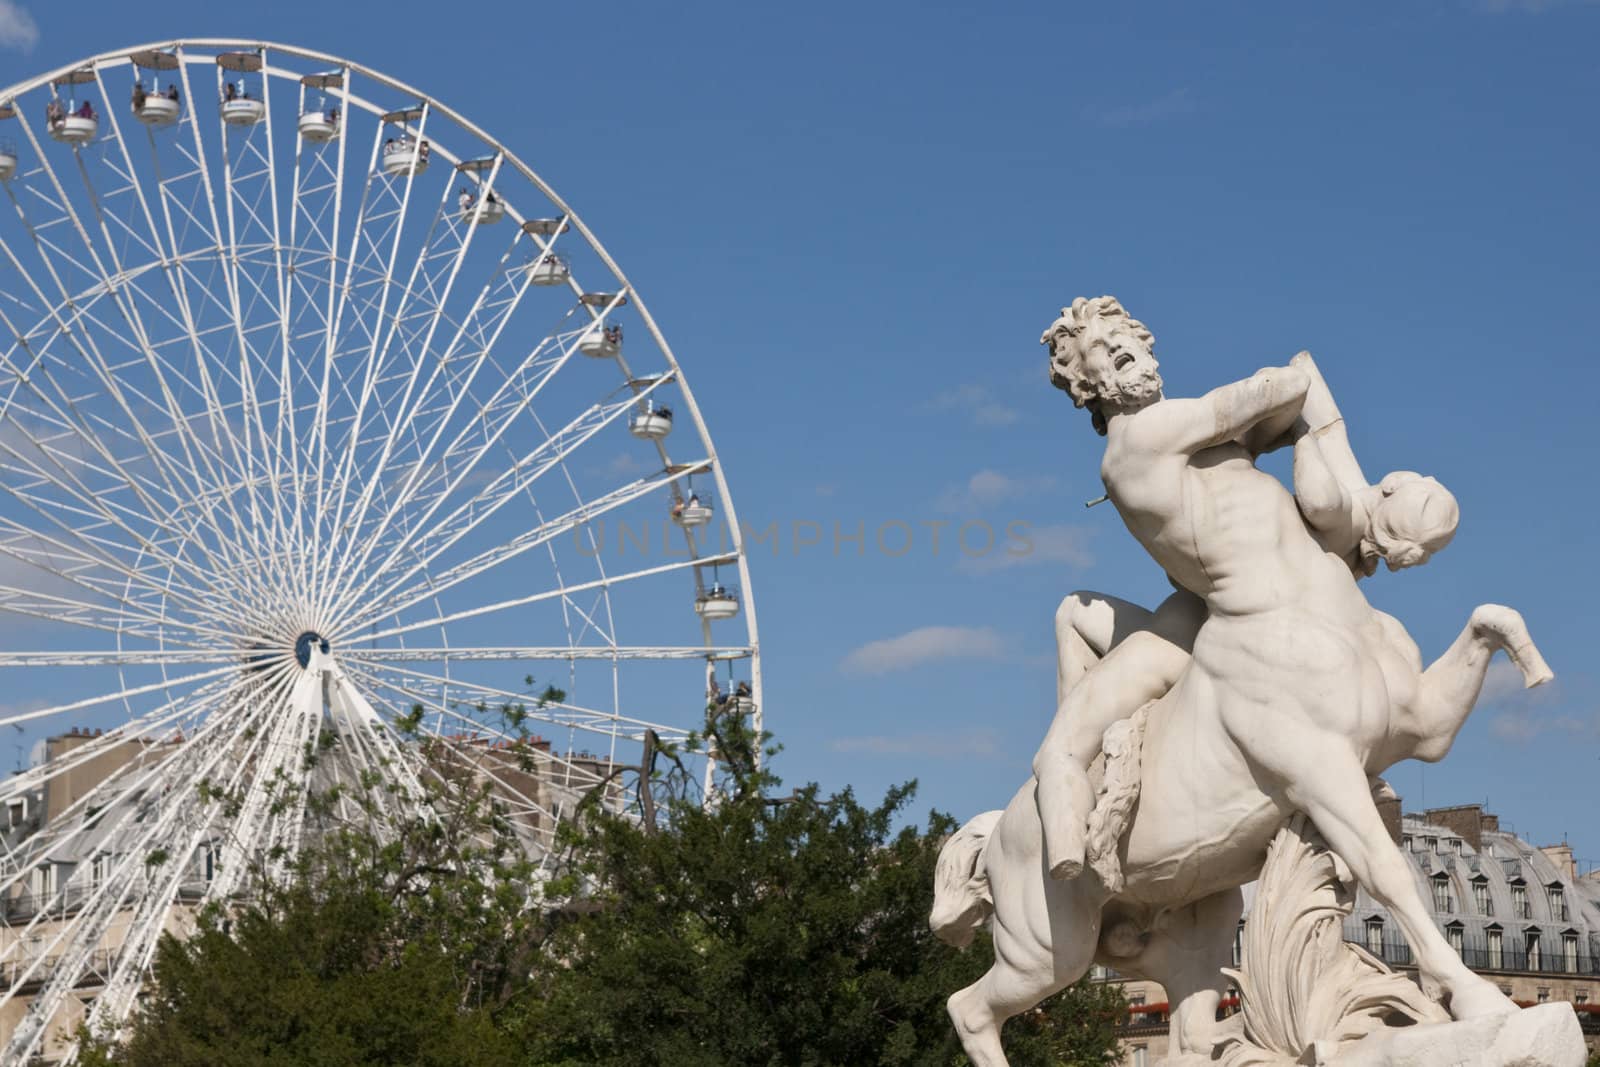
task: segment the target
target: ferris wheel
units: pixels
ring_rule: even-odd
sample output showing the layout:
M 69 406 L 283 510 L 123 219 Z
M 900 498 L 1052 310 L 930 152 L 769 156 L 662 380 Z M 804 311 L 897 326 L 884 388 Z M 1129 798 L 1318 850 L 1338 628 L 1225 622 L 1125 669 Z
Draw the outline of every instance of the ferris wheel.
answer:
M 193 39 L 97 56 L 0 91 L 0 459 L 0 728 L 19 749 L 18 771 L 0 785 L 0 1062 L 25 1062 L 86 1016 L 96 1025 L 120 1024 L 173 914 L 240 892 L 251 860 L 284 868 L 305 834 L 304 802 L 324 775 L 379 773 L 418 781 L 434 772 L 415 744 L 418 732 L 473 754 L 538 853 L 578 800 L 651 743 L 684 741 L 713 707 L 763 723 L 757 633 L 741 531 L 712 440 L 680 366 L 638 294 L 588 228 L 518 156 L 432 97 L 350 61 L 290 46 Z M 515 775 L 486 755 L 516 743 L 536 756 L 536 773 Z M 327 736 L 339 739 L 340 760 L 312 766 L 303 753 Z M 509 730 L 495 711 L 513 705 L 540 737 Z

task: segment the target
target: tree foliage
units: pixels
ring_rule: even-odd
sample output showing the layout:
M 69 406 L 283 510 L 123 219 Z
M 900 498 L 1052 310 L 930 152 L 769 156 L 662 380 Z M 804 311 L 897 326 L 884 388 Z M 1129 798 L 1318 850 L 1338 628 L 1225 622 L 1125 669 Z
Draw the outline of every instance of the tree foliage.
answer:
M 146 1000 L 123 1044 L 92 1043 L 82 1061 L 94 1067 L 214 1067 L 420 1065 L 679 1067 L 750 1065 L 964 1064 L 943 1004 L 949 994 L 980 976 L 989 964 L 987 940 L 960 954 L 933 939 L 927 925 L 938 849 L 955 824 L 935 812 L 922 827 L 900 824 L 915 787 L 893 788 L 878 804 L 864 805 L 848 790 L 826 796 L 813 784 L 776 798 L 777 783 L 754 759 L 758 740 L 732 717 L 712 719 L 705 742 L 717 749 L 724 772 L 708 804 L 678 751 L 666 747 L 653 774 L 626 773 L 600 789 L 562 835 L 562 866 L 530 907 L 531 876 L 485 794 L 430 797 L 449 817 L 413 820 L 398 833 L 343 826 L 310 851 L 290 884 L 264 887 L 256 901 L 210 915 L 188 941 L 163 941 Z M 1115 1026 L 1126 1014 L 1119 990 L 1082 984 L 1007 1026 L 1006 1042 L 1013 1064 L 1106 1066 L 1115 1056 Z M 649 790 L 659 816 L 653 825 L 621 814 L 610 803 L 619 787 Z

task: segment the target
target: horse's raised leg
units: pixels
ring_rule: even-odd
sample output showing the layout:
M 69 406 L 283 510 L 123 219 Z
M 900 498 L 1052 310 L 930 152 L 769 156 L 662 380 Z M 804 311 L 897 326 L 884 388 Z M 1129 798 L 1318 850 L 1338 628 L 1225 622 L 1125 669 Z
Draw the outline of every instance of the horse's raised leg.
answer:
M 1502 648 L 1520 672 L 1528 688 L 1547 682 L 1554 676 L 1530 636 L 1521 615 L 1511 608 L 1489 604 L 1475 608 L 1466 626 L 1450 648 L 1422 674 L 1413 709 L 1420 741 L 1412 757 L 1431 762 L 1444 758 L 1477 700 L 1494 652 Z
M 1486 980 L 1474 974 L 1444 939 L 1419 895 L 1405 859 L 1391 838 L 1372 800 L 1367 773 L 1343 737 L 1324 735 L 1298 737 L 1298 757 L 1287 779 L 1286 799 L 1309 816 L 1333 852 L 1343 859 L 1362 886 L 1394 915 L 1416 955 L 1421 975 L 1448 995 L 1450 1013 L 1457 1019 L 1515 1011 L 1515 1005 Z

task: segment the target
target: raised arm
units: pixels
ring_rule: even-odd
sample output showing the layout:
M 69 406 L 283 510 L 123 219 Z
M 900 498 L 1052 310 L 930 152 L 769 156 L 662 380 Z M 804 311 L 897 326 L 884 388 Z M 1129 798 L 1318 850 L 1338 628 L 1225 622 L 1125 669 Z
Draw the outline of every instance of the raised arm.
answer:
M 1141 413 L 1141 443 L 1162 452 L 1195 452 L 1246 436 L 1279 436 L 1288 429 L 1300 413 L 1310 381 L 1304 372 L 1292 366 L 1262 369 L 1248 379 L 1215 389 L 1201 398 L 1191 400 L 1175 399 L 1155 404 Z
M 1344 420 L 1319 369 L 1309 353 L 1302 351 L 1291 360 L 1290 366 L 1304 372 L 1309 380 L 1301 415 L 1307 432 L 1315 437 L 1321 461 L 1349 494 L 1354 494 L 1370 486 L 1350 446 Z M 1297 444 L 1296 477 L 1298 495 L 1299 463 Z

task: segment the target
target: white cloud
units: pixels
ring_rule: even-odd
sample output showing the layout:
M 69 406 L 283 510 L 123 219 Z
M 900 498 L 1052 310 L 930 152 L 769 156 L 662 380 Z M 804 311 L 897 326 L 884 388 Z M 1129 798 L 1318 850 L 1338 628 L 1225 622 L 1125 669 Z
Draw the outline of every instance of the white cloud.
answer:
M 1022 413 L 999 400 L 988 386 L 977 384 L 963 384 L 948 389 L 935 396 L 926 406 L 926 411 L 933 414 L 941 414 L 953 412 L 964 414 L 974 426 L 984 428 L 1004 428 L 1022 420 Z
M 1490 666 L 1479 699 L 1479 707 L 1491 711 L 1490 728 L 1495 735 L 1508 741 L 1527 742 L 1546 735 L 1584 741 L 1600 741 L 1600 703 L 1595 700 L 1591 680 L 1579 677 L 1566 686 L 1561 679 L 1531 690 L 1525 688 L 1519 671 L 1505 658 L 1497 656 Z
M 916 733 L 912 734 L 847 737 L 833 739 L 829 746 L 832 751 L 842 753 L 956 759 L 995 757 L 1003 755 L 998 736 L 993 730 L 976 730 L 955 734 Z
M 894 637 L 870 642 L 854 650 L 845 657 L 841 665 L 843 670 L 854 673 L 879 674 L 905 669 L 933 660 L 962 658 L 996 660 L 1006 658 L 1006 647 L 1000 636 L 990 628 L 939 626 L 925 626 Z
M 9 0 L 0 0 L 0 48 L 8 48 L 28 53 L 37 45 L 40 35 L 37 24 L 27 9 Z
M 1093 566 L 1095 558 L 1089 546 L 1093 533 L 1093 529 L 1067 524 L 1053 524 L 1038 526 L 1019 523 L 1008 526 L 1006 539 L 997 543 L 991 552 L 963 558 L 960 565 L 962 569 L 975 573 L 987 573 L 1015 567 L 1047 564 L 1083 569 Z
M 1087 116 L 1103 126 L 1123 126 L 1147 124 L 1193 112 L 1196 106 L 1188 88 L 1179 88 L 1153 100 L 1116 106 L 1103 111 L 1088 111 Z
M 1051 490 L 1056 487 L 1055 479 L 1048 476 L 1013 477 L 988 468 L 975 472 L 965 483 L 948 487 L 940 493 L 936 506 L 947 512 L 966 513 L 987 509 L 1007 501 Z

